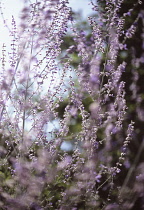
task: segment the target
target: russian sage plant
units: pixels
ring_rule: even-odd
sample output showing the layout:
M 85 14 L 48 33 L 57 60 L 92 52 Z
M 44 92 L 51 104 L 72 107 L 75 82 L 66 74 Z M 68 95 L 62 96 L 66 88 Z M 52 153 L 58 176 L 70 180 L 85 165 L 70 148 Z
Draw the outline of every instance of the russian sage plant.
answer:
M 20 14 L 20 24 L 17 24 L 13 16 L 11 22 L 11 28 L 8 27 L 1 7 L 1 16 L 4 25 L 8 30 L 11 41 L 9 48 L 5 42 L 1 50 L 0 91 L 0 209 L 38 209 L 57 209 L 64 210 L 71 209 L 76 210 L 91 209 L 132 209 L 139 195 L 143 195 L 142 181 L 144 172 L 140 164 L 138 168 L 138 178 L 133 187 L 133 195 L 128 186 L 128 181 L 134 169 L 136 162 L 127 170 L 129 162 L 130 146 L 134 131 L 134 123 L 128 115 L 130 107 L 127 101 L 126 89 L 127 85 L 124 76 L 129 64 L 125 58 L 130 53 L 129 42 L 136 32 L 138 23 L 143 18 L 143 11 L 136 13 L 142 2 L 133 2 L 127 10 L 122 12 L 125 0 L 108 0 L 99 2 L 90 1 L 91 8 L 96 14 L 87 18 L 88 32 L 78 27 L 68 0 L 36 0 L 34 1 L 24 1 L 24 6 Z M 133 79 L 131 86 L 133 97 L 138 99 L 136 90 L 137 72 L 132 69 Z M 131 17 L 134 12 L 136 17 L 127 23 L 127 19 Z M 132 63 L 136 59 L 133 52 Z M 70 36 L 71 44 L 66 41 Z M 130 193 L 129 198 L 125 197 L 126 193 Z M 138 105 L 136 109 L 143 109 Z M 142 149 L 137 154 L 141 155 Z

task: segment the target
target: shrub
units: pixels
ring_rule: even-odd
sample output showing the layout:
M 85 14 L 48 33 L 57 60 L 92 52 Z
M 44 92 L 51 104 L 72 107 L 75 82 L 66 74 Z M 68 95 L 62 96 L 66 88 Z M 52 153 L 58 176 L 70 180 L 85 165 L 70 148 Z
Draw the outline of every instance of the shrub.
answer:
M 142 67 L 143 63 L 143 48 L 142 44 L 143 28 L 143 11 L 141 6 L 142 2 L 130 1 L 125 10 L 126 1 L 119 0 L 115 1 L 110 0 L 100 1 L 96 4 L 91 1 L 91 6 L 96 15 L 87 18 L 89 26 L 87 31 L 77 28 L 68 0 L 36 1 L 32 3 L 24 0 L 24 7 L 21 13 L 19 26 L 12 16 L 12 26 L 9 31 L 12 38 L 10 48 L 5 47 L 7 43 L 3 44 L 1 56 L 0 95 L 0 196 L 0 209 L 59 209 L 63 210 L 70 209 L 99 209 L 142 209 L 144 204 L 143 198 L 144 188 L 143 182 L 144 176 L 142 156 L 143 146 L 143 133 L 139 126 L 143 121 L 143 109 L 142 105 L 144 98 L 142 84 L 138 82 L 143 76 Z M 137 56 L 137 46 L 133 46 L 133 40 L 140 43 L 141 53 Z M 4 20 L 4 25 L 7 25 L 1 7 L 1 14 Z M 141 26 L 140 32 L 137 26 Z M 133 148 L 136 148 L 136 156 Z

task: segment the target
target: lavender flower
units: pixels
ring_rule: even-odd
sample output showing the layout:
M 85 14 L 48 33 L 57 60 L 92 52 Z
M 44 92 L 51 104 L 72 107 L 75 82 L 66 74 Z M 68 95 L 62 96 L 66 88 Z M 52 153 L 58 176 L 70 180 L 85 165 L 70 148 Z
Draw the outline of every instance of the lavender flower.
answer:
M 34 1 L 24 1 L 24 7 L 20 14 L 20 25 L 12 16 L 11 28 L 7 27 L 2 5 L 0 8 L 2 20 L 9 31 L 11 39 L 10 48 L 3 44 L 0 57 L 1 64 L 0 79 L 0 209 L 90 209 L 143 209 L 143 165 L 142 160 L 143 140 L 143 103 L 144 99 L 143 90 L 143 74 L 142 70 L 143 60 L 143 37 L 144 31 L 143 12 L 140 8 L 141 2 L 131 3 L 126 11 L 125 0 L 114 1 L 110 0 L 94 2 L 89 2 L 96 15 L 88 17 L 89 31 L 80 30 L 76 23 L 68 0 L 38 0 Z M 141 32 L 140 46 L 142 52 L 141 56 L 137 57 L 137 48 L 132 41 Z M 73 44 L 68 43 L 68 49 L 63 48 L 65 41 L 70 35 Z M 138 25 L 143 26 L 138 34 L 138 30 Z M 63 148 L 65 144 L 70 145 L 68 149 Z M 136 206 L 140 199 L 140 206 Z M 75 61 L 76 65 L 72 66 Z

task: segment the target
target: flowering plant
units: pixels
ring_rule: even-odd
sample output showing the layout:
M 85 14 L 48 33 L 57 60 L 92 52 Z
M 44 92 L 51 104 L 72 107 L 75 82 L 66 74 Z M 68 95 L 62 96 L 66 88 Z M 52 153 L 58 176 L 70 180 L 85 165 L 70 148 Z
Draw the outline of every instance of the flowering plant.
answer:
M 7 43 L 3 44 L 1 55 L 0 88 L 0 196 L 0 209 L 59 209 L 63 210 L 70 209 L 133 209 L 137 207 L 137 202 L 140 201 L 139 208 L 143 209 L 143 182 L 144 178 L 143 165 L 141 159 L 143 147 L 143 134 L 139 127 L 139 122 L 143 123 L 143 110 L 142 105 L 144 96 L 142 92 L 142 87 L 139 83 L 143 61 L 143 54 L 137 56 L 137 49 L 132 43 L 136 33 L 141 42 L 144 32 L 143 13 L 141 9 L 142 1 L 131 1 L 126 10 L 124 0 L 111 1 L 113 0 L 99 1 L 95 4 L 92 0 L 90 3 L 95 15 L 88 18 L 89 30 L 85 31 L 78 28 L 68 0 L 48 0 L 36 1 L 24 1 L 24 7 L 21 14 L 19 27 L 12 16 L 12 26 L 10 30 L 11 42 L 10 51 L 6 47 Z M 135 158 L 131 145 L 136 145 L 138 151 Z M 1 16 L 7 28 L 7 25 L 1 7 Z M 72 45 L 64 41 L 70 36 Z M 143 51 L 143 46 L 140 42 L 141 52 Z M 137 169 L 132 177 L 133 169 Z M 140 32 L 137 26 L 142 26 Z M 130 75 L 131 81 L 126 78 Z M 128 186 L 134 181 L 131 188 Z M 127 199 L 126 193 L 130 193 Z M 67 43 L 68 48 L 64 49 Z M 131 104 L 135 101 L 135 106 Z

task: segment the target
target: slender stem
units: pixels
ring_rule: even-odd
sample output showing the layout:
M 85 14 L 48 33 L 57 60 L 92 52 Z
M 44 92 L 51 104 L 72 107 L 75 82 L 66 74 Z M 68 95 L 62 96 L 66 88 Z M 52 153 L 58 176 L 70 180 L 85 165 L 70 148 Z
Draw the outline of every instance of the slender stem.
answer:
M 125 179 L 122 187 L 120 191 L 120 195 L 121 195 L 124 189 L 127 185 L 134 170 L 136 166 L 136 164 L 137 164 L 141 154 L 144 148 L 144 138 L 143 141 L 142 140 L 140 147 L 139 145 L 139 149 L 136 156 L 132 166 L 129 170 L 127 175 Z

